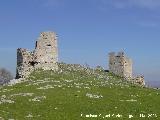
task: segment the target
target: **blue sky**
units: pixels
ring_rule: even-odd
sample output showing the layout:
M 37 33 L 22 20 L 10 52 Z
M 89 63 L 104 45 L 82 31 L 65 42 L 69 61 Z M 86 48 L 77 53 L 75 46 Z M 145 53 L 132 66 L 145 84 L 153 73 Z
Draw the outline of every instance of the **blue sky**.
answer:
M 151 81 L 156 80 L 160 80 L 160 53 L 159 55 L 160 47 L 160 1 L 158 0 L 1 0 L 0 5 L 0 67 L 5 67 L 15 73 L 16 65 L 16 49 L 20 47 L 23 48 L 27 48 L 33 50 L 35 41 L 38 37 L 40 32 L 47 31 L 54 31 L 58 34 L 59 38 L 58 42 L 59 46 L 59 60 L 69 63 L 78 63 L 83 64 L 87 63 L 91 66 L 95 66 L 100 65 L 107 69 L 108 67 L 108 60 L 107 56 L 109 52 L 114 51 L 116 52 L 124 50 L 129 57 L 133 59 L 134 73 L 137 74 L 144 74 L 146 79 Z

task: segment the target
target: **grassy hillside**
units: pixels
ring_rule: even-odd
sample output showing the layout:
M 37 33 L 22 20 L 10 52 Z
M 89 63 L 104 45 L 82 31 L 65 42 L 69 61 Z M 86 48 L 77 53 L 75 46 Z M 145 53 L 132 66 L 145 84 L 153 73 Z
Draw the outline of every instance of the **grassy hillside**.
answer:
M 107 73 L 100 69 L 95 69 L 95 70 L 77 65 L 72 65 L 60 63 L 59 66 L 60 69 L 56 72 L 52 71 L 47 71 L 39 70 L 35 71 L 26 79 L 21 83 L 11 86 L 5 86 L 0 89 L 0 120 L 3 119 L 7 120 L 11 119 L 18 120 L 102 120 L 110 120 L 115 119 L 128 120 L 130 116 L 133 120 L 146 120 L 148 119 L 153 120 L 160 119 L 160 91 L 152 89 L 147 88 L 143 88 L 139 86 L 130 83 L 117 76 Z

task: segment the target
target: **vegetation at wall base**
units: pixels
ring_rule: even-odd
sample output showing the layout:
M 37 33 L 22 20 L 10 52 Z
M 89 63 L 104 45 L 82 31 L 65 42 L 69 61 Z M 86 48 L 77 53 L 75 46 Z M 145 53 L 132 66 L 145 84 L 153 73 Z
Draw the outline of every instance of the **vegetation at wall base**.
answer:
M 128 120 L 130 117 L 134 120 L 156 120 L 160 119 L 160 90 L 139 86 L 132 83 L 120 77 L 108 72 L 106 72 L 102 69 L 92 69 L 88 67 L 75 64 L 58 63 L 59 68 L 58 71 L 49 71 L 37 70 L 31 73 L 28 78 L 24 79 L 24 82 L 19 83 L 15 85 L 4 86 L 0 88 L 0 120 L 6 120 L 10 119 L 19 120 L 102 120 L 120 120 Z

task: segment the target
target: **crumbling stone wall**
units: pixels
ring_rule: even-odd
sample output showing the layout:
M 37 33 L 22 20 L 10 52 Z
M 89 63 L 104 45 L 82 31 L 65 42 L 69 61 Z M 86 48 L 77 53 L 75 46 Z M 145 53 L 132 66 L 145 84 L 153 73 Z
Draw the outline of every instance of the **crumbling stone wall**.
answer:
M 120 52 L 116 55 L 114 52 L 110 52 L 112 53 L 109 53 L 109 71 L 113 73 L 122 77 L 128 78 L 126 79 L 133 81 L 131 82 L 139 84 L 141 85 L 145 85 L 145 83 L 144 76 L 139 76 L 133 77 L 132 74 L 132 60 L 124 55 L 124 52 Z
M 134 81 L 138 84 L 142 85 L 146 85 L 145 84 L 144 76 L 138 76 L 134 78 L 133 77 L 133 81 Z
M 30 72 L 36 69 L 53 70 L 54 70 L 58 69 L 58 65 L 56 64 L 58 61 L 58 52 L 57 41 L 57 37 L 56 33 L 52 32 L 42 32 L 40 35 L 40 36 L 36 42 L 35 46 L 35 50 L 34 50 L 31 52 L 25 49 L 19 48 L 17 50 L 17 69 L 16 78 L 23 78 L 30 74 Z
M 114 73 L 115 74 L 123 77 L 132 78 L 132 60 L 129 58 L 125 56 L 123 52 L 119 52 L 117 55 L 113 52 L 109 53 L 109 71 Z

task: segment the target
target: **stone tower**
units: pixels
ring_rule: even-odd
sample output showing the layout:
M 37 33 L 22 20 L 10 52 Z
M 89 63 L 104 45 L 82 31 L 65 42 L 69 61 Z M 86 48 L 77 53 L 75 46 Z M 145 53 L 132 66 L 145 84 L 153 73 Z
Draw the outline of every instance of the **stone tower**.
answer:
M 128 78 L 132 78 L 132 60 L 124 55 L 124 52 L 120 52 L 116 55 L 114 52 L 110 52 L 112 53 L 109 53 L 109 71 L 117 75 Z
M 36 69 L 50 70 L 54 70 L 58 69 L 58 67 L 56 63 L 58 62 L 58 52 L 57 41 L 57 37 L 56 33 L 52 32 L 42 32 L 40 35 L 40 36 L 36 42 L 35 46 L 35 50 L 34 50 L 31 52 L 25 49 L 19 48 L 17 50 L 17 69 L 16 78 L 23 78 L 27 76 L 32 71 Z
M 34 61 L 36 65 L 36 68 L 43 68 L 45 70 L 54 70 L 55 68 L 55 66 L 54 66 L 57 61 L 58 63 L 58 56 L 57 41 L 57 37 L 55 33 L 53 32 L 44 32 L 40 34 L 40 36 L 36 42 L 34 54 Z

